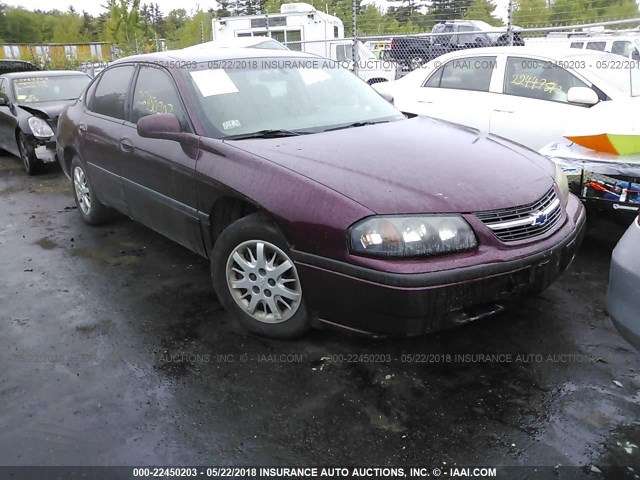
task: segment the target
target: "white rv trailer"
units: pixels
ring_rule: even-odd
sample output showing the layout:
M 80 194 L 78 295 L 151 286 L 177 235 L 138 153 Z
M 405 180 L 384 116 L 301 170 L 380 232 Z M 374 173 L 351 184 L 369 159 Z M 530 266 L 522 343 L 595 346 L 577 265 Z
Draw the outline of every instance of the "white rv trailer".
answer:
M 281 5 L 281 13 L 230 17 L 225 17 L 213 20 L 212 27 L 212 41 L 225 40 L 233 37 L 268 36 L 286 44 L 291 50 L 302 50 L 302 44 L 297 42 L 314 42 L 305 44 L 304 51 L 326 57 L 330 56 L 328 40 L 344 38 L 344 29 L 343 22 L 337 17 L 316 10 L 312 5 L 304 3 L 290 3 Z
M 286 3 L 281 6 L 281 12 L 276 14 L 265 14 L 245 16 L 225 17 L 212 20 L 212 41 L 228 41 L 234 38 L 257 36 L 270 37 L 287 45 L 288 49 L 314 54 L 352 65 L 352 41 L 344 39 L 344 24 L 338 17 L 316 10 L 312 5 L 305 3 Z M 395 79 L 396 74 L 395 64 L 379 61 L 375 56 L 362 42 L 357 42 L 358 75 L 364 80 L 371 84 Z

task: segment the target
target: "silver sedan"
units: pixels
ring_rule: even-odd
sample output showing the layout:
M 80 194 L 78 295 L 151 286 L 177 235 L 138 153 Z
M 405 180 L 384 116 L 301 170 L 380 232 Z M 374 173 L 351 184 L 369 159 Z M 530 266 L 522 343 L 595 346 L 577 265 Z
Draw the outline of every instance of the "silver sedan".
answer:
M 632 224 L 620 240 L 613 252 L 610 273 L 610 280 L 607 303 L 609 312 L 614 324 L 622 335 L 637 348 L 640 349 L 640 215 Z

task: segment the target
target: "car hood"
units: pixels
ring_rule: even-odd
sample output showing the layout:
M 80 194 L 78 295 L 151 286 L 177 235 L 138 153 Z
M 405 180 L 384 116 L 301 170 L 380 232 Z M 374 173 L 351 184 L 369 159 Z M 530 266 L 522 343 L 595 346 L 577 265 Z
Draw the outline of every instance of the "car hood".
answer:
M 50 119 L 54 119 L 58 117 L 64 108 L 76 100 L 66 100 L 68 101 L 45 102 L 23 104 L 25 103 L 18 103 L 18 106 L 31 114 L 41 116 L 43 115 Z
M 445 212 L 470 212 L 518 206 L 536 201 L 552 187 L 554 166 L 548 160 L 534 152 L 499 138 L 483 135 L 475 130 L 428 118 L 418 117 L 408 120 L 286 138 L 225 141 L 238 148 L 269 160 L 318 182 L 350 198 L 378 214 Z

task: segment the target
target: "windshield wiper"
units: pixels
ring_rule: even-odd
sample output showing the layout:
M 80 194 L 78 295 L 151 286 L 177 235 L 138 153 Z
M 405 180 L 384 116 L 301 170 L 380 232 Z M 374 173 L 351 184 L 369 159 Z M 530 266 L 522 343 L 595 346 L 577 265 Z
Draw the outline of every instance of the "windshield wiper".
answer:
M 343 129 L 359 127 L 377 124 L 382 123 L 389 123 L 387 122 L 389 121 L 386 120 L 382 121 L 361 121 L 342 126 L 329 128 L 324 130 L 325 132 L 329 131 L 333 131 Z
M 225 137 L 225 140 L 237 140 L 255 138 L 276 138 L 294 136 L 299 136 L 308 132 L 300 132 L 291 130 L 281 129 L 266 129 L 259 131 L 236 135 L 232 135 Z

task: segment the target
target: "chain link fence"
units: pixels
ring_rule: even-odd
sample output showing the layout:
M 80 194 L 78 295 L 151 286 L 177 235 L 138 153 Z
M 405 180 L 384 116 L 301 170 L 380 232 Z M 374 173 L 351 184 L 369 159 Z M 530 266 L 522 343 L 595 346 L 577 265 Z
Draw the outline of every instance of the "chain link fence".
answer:
M 606 22 L 546 27 L 535 27 L 523 28 L 516 26 L 493 27 L 481 21 L 459 20 L 437 24 L 430 33 L 402 35 L 367 35 L 328 40 L 284 42 L 290 49 L 314 54 L 334 60 L 353 71 L 369 83 L 394 80 L 436 58 L 447 53 L 472 48 L 513 45 L 520 45 L 565 48 L 580 48 L 612 53 L 640 61 L 640 17 Z

